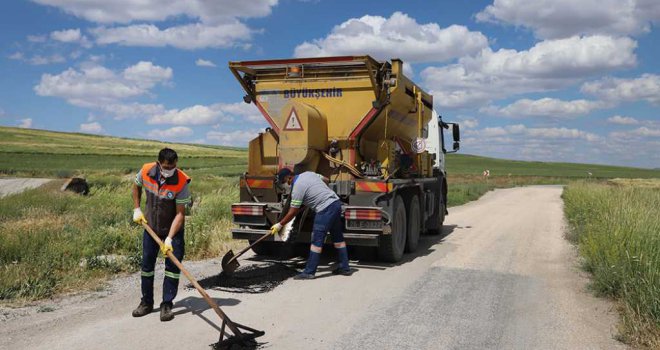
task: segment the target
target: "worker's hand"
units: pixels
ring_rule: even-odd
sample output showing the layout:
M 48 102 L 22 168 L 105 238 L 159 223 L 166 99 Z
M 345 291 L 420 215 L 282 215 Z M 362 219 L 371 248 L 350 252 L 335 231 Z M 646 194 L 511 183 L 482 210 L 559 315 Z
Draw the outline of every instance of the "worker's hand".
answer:
M 140 208 L 138 207 L 139 208 L 135 208 L 133 212 L 133 222 L 134 222 L 139 225 L 146 224 L 147 224 L 147 221 Z
M 167 257 L 167 253 L 173 251 L 172 243 L 172 239 L 168 236 L 164 241 L 160 248 L 161 251 L 165 257 Z
M 282 225 L 278 222 L 272 226 L 270 230 L 272 235 L 274 235 L 278 233 L 282 228 Z

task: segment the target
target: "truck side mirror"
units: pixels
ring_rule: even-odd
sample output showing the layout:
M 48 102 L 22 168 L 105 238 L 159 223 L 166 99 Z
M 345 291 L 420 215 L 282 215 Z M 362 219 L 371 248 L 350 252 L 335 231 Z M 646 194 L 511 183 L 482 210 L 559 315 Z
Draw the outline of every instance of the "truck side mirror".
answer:
M 453 123 L 452 126 L 453 139 L 455 142 L 460 142 L 460 131 L 459 124 L 455 123 Z
M 453 146 L 453 151 L 455 152 L 459 150 L 460 146 L 460 131 L 459 124 L 455 123 L 451 125 L 453 126 L 452 127 L 453 141 L 454 139 Z

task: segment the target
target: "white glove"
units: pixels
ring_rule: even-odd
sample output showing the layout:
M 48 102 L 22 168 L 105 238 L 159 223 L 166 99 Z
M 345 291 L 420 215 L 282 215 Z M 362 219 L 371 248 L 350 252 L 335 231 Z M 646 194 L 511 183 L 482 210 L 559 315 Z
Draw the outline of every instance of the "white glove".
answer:
M 282 225 L 278 222 L 272 226 L 270 230 L 273 235 L 277 234 L 282 228 Z
M 139 207 L 137 208 L 135 208 L 133 212 L 133 221 L 137 224 L 141 225 L 142 224 L 147 224 L 147 221 L 144 215 Z

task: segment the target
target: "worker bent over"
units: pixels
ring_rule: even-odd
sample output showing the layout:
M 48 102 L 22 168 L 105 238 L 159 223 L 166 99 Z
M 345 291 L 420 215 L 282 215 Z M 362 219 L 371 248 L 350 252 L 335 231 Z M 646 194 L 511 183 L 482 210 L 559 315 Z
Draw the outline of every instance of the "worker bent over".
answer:
M 293 278 L 298 279 L 310 279 L 314 278 L 319 262 L 326 233 L 330 231 L 334 245 L 337 250 L 340 264 L 332 273 L 337 274 L 350 275 L 351 271 L 349 267 L 347 248 L 342 232 L 341 209 L 341 202 L 336 194 L 327 185 L 327 179 L 313 172 L 304 172 L 294 177 L 290 169 L 284 167 L 278 174 L 278 182 L 282 184 L 286 183 L 291 186 L 291 203 L 289 211 L 281 221 L 272 226 L 271 231 L 276 233 L 297 215 L 303 204 L 316 212 L 313 226 L 312 239 L 307 265 L 303 272 Z
M 174 316 L 172 312 L 173 301 L 177 294 L 180 270 L 167 256 L 167 252 L 171 251 L 178 260 L 182 262 L 184 255 L 184 233 L 185 207 L 191 203 L 191 197 L 188 184 L 191 180 L 185 173 L 176 168 L 178 157 L 175 151 L 165 147 L 159 153 L 157 162 L 145 164 L 136 176 L 133 191 L 134 210 L 133 221 L 139 224 L 148 224 L 164 242 L 160 249 L 165 257 L 165 275 L 163 285 L 163 295 L 160 307 L 160 321 L 170 321 Z M 141 268 L 141 280 L 142 298 L 140 304 L 131 314 L 135 317 L 141 317 L 152 312 L 154 303 L 153 290 L 155 265 L 159 247 L 145 229 L 143 233 L 143 254 Z M 140 208 L 142 192 L 143 187 L 146 193 L 146 219 Z

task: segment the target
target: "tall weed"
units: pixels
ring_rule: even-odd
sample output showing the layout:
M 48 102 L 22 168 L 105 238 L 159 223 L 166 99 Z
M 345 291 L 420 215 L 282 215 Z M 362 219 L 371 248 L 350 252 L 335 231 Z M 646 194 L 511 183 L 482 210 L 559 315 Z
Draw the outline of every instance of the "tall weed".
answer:
M 572 230 L 567 238 L 577 244 L 584 261 L 584 268 L 593 274 L 593 289 L 597 294 L 616 298 L 621 300 L 624 306 L 623 320 L 624 330 L 624 339 L 637 344 L 649 346 L 660 346 L 660 188 L 642 188 L 577 182 L 569 185 L 563 193 L 566 215 Z

